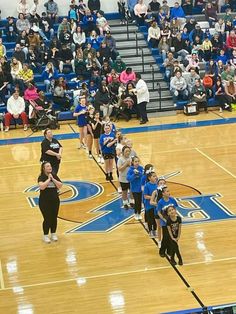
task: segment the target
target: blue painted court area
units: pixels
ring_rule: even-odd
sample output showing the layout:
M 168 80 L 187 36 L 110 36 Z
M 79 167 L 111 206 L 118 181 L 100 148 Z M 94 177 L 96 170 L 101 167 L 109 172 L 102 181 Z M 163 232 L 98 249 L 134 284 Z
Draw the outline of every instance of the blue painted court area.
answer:
M 201 121 L 194 121 L 175 123 L 168 124 L 164 124 L 149 126 L 140 127 L 140 126 L 128 128 L 121 128 L 122 132 L 125 134 L 139 133 L 146 132 L 162 131 L 167 130 L 182 129 L 186 128 L 201 127 L 221 125 L 232 124 L 236 123 L 236 118 L 228 118 L 226 119 L 221 119 Z M 44 136 L 36 136 L 34 137 L 20 138 L 8 139 L 4 139 L 0 140 L 0 146 L 6 145 L 27 144 L 25 143 L 41 142 Z M 64 140 L 80 138 L 78 133 L 70 133 L 66 134 L 55 135 L 54 137 L 59 140 Z

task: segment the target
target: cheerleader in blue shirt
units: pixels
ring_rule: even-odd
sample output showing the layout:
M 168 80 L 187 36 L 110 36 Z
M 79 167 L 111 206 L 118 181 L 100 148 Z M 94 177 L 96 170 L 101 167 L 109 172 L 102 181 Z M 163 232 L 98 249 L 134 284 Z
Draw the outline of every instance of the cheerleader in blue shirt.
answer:
M 86 145 L 87 129 L 87 120 L 86 118 L 88 110 L 87 109 L 86 102 L 86 98 L 84 97 L 82 98 L 80 98 L 78 105 L 77 105 L 73 114 L 74 117 L 77 117 L 77 122 L 79 127 L 80 133 L 80 146 L 77 148 L 82 148 L 86 149 Z
M 112 172 L 113 170 L 113 163 L 115 156 L 115 145 L 117 141 L 116 135 L 111 130 L 111 126 L 108 124 L 106 124 L 104 128 L 104 135 L 103 133 L 100 137 L 100 145 L 102 154 L 104 161 L 105 170 L 106 174 L 106 181 L 113 180 Z
M 147 174 L 147 176 L 148 182 L 145 184 L 143 193 L 144 197 L 144 204 L 145 210 L 148 226 L 149 234 L 150 238 L 154 238 L 158 235 L 156 233 L 157 225 L 155 219 L 154 213 L 155 207 L 150 202 L 153 191 L 155 191 L 157 188 L 157 176 L 155 172 L 151 172 Z
M 142 218 L 141 212 L 142 202 L 142 196 L 141 181 L 144 169 L 139 164 L 140 160 L 137 156 L 136 157 L 132 157 L 131 162 L 131 166 L 128 171 L 127 175 L 127 179 L 130 183 L 130 191 L 132 192 L 134 199 L 134 207 L 135 217 L 134 215 L 135 220 L 141 220 Z

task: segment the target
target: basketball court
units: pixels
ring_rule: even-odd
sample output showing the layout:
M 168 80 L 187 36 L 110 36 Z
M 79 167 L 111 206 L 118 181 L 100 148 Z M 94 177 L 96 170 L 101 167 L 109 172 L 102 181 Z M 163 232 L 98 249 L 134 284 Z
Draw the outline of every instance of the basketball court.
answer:
M 150 314 L 164 313 L 236 302 L 235 272 L 236 256 L 235 228 L 236 224 L 236 165 L 235 161 L 236 151 L 236 113 L 219 114 L 215 111 L 208 114 L 202 113 L 198 116 L 188 117 L 181 115 L 151 118 L 147 126 L 139 127 L 137 121 L 120 122 L 116 125 L 131 139 L 143 165 L 150 163 L 154 163 L 158 176 L 166 174 L 172 196 L 176 197 L 181 207 L 180 212 L 184 221 L 180 243 L 180 247 L 184 262 L 183 266 L 172 267 L 166 258 L 159 257 L 156 241 L 150 239 L 142 223 L 134 220 L 132 210 L 126 211 L 121 208 L 121 202 L 116 189 L 117 183 L 106 182 L 104 174 L 95 160 L 89 160 L 86 151 L 77 149 L 77 128 L 74 123 L 62 125 L 60 130 L 55 130 L 64 149 L 59 176 L 65 183 L 61 192 L 61 204 L 58 223 L 59 242 L 46 245 L 42 240 L 41 227 L 42 217 L 37 205 L 38 196 L 37 179 L 39 171 L 40 143 L 42 139 L 42 132 L 32 134 L 29 129 L 26 133 L 21 129 L 0 134 L 1 169 L 0 232 L 1 243 L 0 250 L 0 313 L 36 314 L 47 313 Z

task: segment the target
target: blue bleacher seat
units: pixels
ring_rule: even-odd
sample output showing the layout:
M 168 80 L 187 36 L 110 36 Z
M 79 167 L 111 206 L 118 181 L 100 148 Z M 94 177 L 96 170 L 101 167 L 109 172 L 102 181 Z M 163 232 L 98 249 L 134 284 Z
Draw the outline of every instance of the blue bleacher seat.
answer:
M 0 106 L 0 113 L 4 113 L 7 112 L 7 106 Z
M 59 121 L 70 120 L 74 120 L 77 118 L 73 117 L 73 112 L 71 111 L 66 111 L 64 112 L 60 112 L 58 115 L 58 119 Z

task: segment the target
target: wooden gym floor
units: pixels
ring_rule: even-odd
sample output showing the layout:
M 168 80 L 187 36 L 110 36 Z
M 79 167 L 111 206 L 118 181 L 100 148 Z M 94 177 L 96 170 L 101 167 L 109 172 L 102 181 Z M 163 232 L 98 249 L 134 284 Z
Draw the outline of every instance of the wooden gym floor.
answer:
M 41 132 L 31 135 L 30 129 L 25 133 L 21 128 L 0 135 L 1 170 L 0 185 L 1 194 L 0 207 L 0 313 L 11 314 L 79 313 L 84 314 L 96 313 L 101 314 L 154 314 L 213 305 L 236 302 L 235 272 L 236 254 L 235 228 L 236 222 L 233 216 L 228 219 L 184 225 L 180 245 L 185 265 L 174 269 L 165 258 L 160 258 L 155 242 L 149 238 L 142 224 L 133 220 L 132 216 L 110 232 L 94 232 L 78 233 L 68 232 L 88 220 L 97 217 L 100 213 L 89 213 L 90 210 L 117 197 L 116 189 L 109 183 L 105 182 L 103 173 L 94 160 L 89 160 L 85 151 L 76 149 L 77 139 L 72 137 L 78 128 L 73 124 L 63 124 L 60 130 L 55 130 L 54 134 L 72 135 L 70 139 L 60 140 L 64 148 L 62 165 L 59 174 L 61 180 L 94 182 L 100 185 L 101 193 L 91 199 L 86 199 L 61 205 L 58 226 L 59 242 L 48 245 L 41 241 L 41 226 L 42 218 L 38 207 L 30 207 L 27 197 L 36 197 L 36 192 L 23 192 L 28 188 L 36 184 L 39 171 L 40 143 L 34 141 L 34 136 L 41 136 Z M 235 197 L 236 183 L 236 143 L 235 139 L 236 123 L 228 123 L 230 118 L 235 118 L 235 113 L 225 113 L 220 115 L 215 111 L 208 114 L 202 113 L 198 116 L 188 117 L 182 115 L 150 118 L 149 126 L 158 126 L 159 130 L 140 132 L 135 127 L 139 124 L 135 120 L 117 123 L 118 127 L 127 128 L 127 137 L 131 138 L 143 164 L 153 162 L 159 176 L 176 171 L 182 172 L 168 180 L 173 197 L 199 196 L 199 190 L 203 195 L 221 193 L 220 201 L 231 213 L 236 215 L 236 201 Z M 21 143 L 13 145 L 6 140 L 21 138 Z M 65 200 L 71 197 L 72 191 L 61 196 Z M 177 127 L 173 129 L 164 126 L 173 124 Z M 179 126 L 183 121 L 188 127 Z M 197 122 L 201 120 L 202 126 L 198 127 Z M 65 185 L 63 192 L 69 190 Z M 214 125 L 209 125 L 212 120 Z

